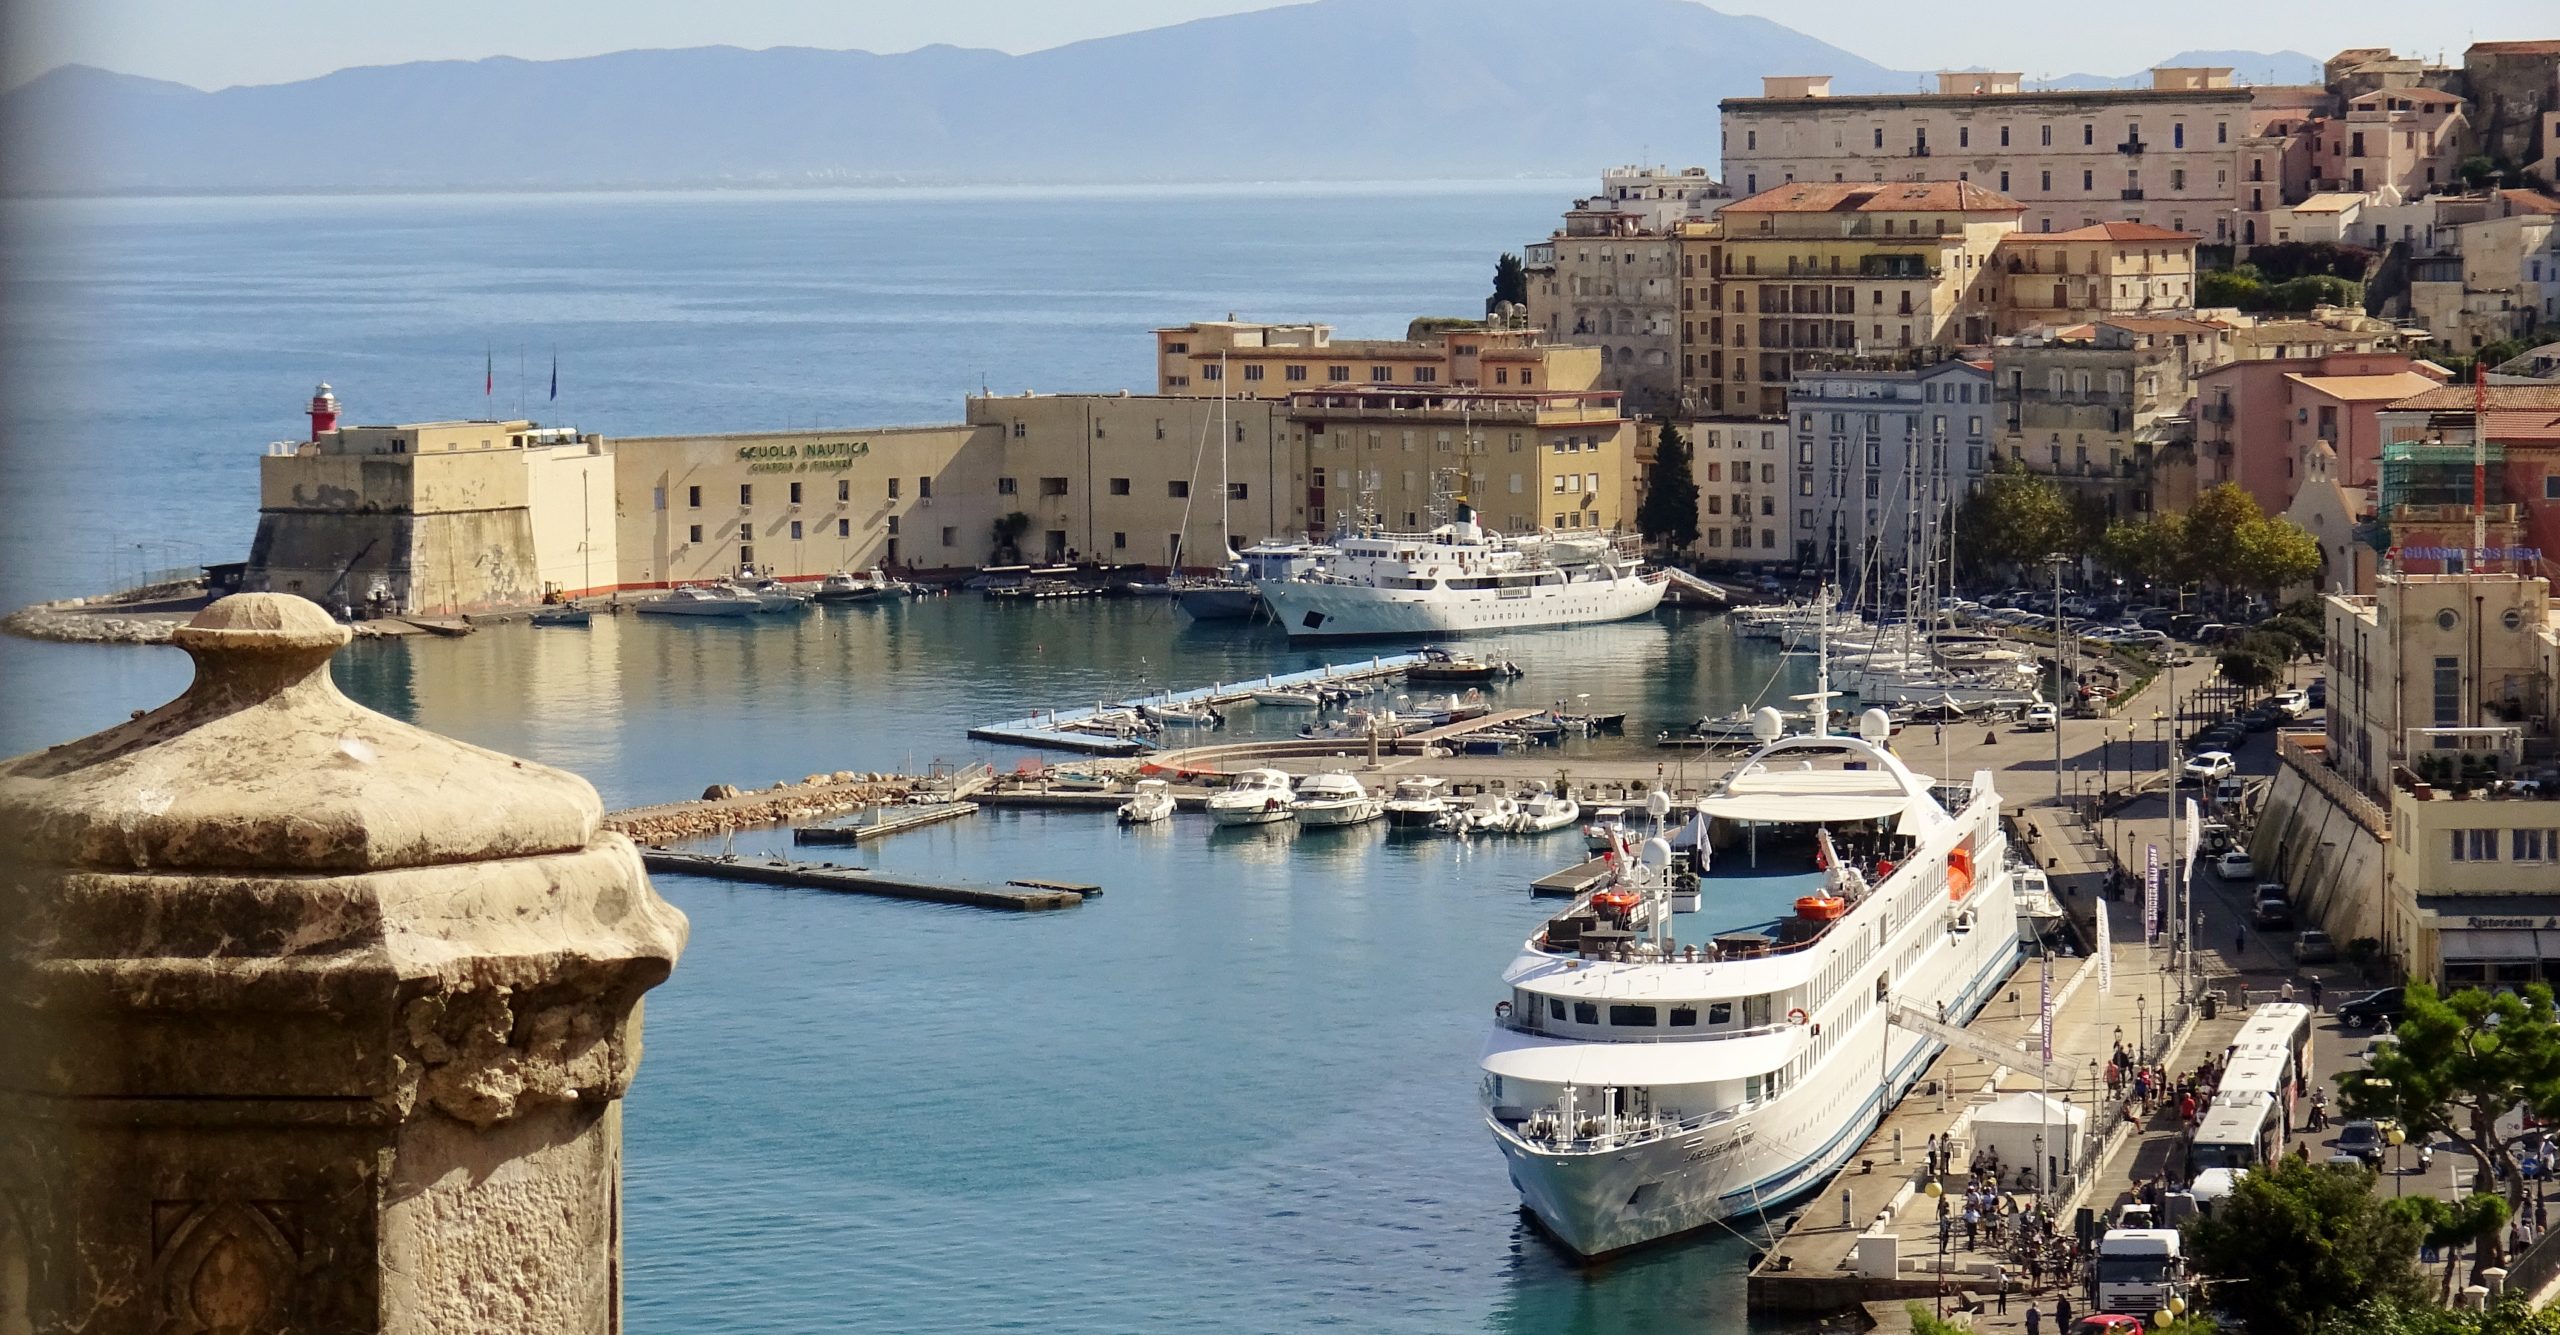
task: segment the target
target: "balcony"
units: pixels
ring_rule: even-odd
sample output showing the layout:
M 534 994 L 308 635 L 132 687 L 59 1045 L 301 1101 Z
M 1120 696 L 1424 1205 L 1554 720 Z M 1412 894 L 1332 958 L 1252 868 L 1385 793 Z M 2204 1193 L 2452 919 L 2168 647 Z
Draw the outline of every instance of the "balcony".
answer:
M 2139 155 L 2145 152 L 2148 146 L 2147 141 L 2137 138 L 2132 138 L 2117 144 L 2116 149 L 2120 154 L 2131 155 Z
M 1931 156 L 1931 149 L 1924 143 L 1914 145 L 1908 152 L 1907 156 L 1923 158 Z
M 2120 192 L 2120 199 L 2126 201 L 2140 201 L 2146 197 L 2144 190 L 2139 188 L 2128 188 Z

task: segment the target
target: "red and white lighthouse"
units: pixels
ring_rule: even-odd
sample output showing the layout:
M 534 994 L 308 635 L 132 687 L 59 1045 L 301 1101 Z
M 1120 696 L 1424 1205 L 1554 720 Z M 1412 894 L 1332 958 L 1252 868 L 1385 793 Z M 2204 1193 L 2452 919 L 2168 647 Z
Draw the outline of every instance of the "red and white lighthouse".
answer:
M 310 439 L 316 441 L 322 434 L 336 429 L 340 410 L 338 402 L 329 384 L 323 382 L 317 386 L 307 408 L 310 421 Z

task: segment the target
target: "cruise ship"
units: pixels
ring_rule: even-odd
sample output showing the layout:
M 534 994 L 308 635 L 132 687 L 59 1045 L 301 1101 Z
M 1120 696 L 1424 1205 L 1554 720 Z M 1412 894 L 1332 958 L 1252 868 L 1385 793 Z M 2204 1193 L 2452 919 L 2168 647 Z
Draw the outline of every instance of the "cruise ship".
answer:
M 1626 874 L 1549 920 L 1509 965 L 1481 1062 L 1484 1116 L 1529 1214 L 1566 1249 L 1590 1259 L 1780 1205 L 1817 1187 L 1850 1158 L 1941 1046 L 1919 1029 L 1969 1020 L 2018 963 L 2021 945 L 1998 795 L 1986 770 L 1954 789 L 1915 773 L 1888 747 L 1889 721 L 1870 709 L 1855 736 L 1826 735 L 1817 709 L 1812 732 L 1785 737 L 1776 711 L 1762 711 L 1761 745 L 1700 800 L 1709 835 L 1705 871 L 1693 876 L 1659 836 L 1618 854 Z
M 1323 568 L 1292 578 L 1258 580 L 1255 586 L 1277 622 L 1293 639 L 1394 635 L 1441 635 L 1610 622 L 1649 614 L 1662 602 L 1668 577 L 1663 572 L 1645 572 L 1606 535 L 1505 537 L 1482 528 L 1462 503 L 1453 522 L 1423 534 L 1376 533 L 1341 539 Z

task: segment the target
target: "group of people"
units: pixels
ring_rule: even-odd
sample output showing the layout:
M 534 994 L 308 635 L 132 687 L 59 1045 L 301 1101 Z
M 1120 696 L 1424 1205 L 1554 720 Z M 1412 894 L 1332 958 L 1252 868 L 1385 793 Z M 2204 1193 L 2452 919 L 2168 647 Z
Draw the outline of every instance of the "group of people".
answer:
M 2137 1123 L 2149 1116 L 2156 1106 L 2174 1109 L 2183 1126 L 2191 1130 L 2216 1091 L 2224 1066 L 2221 1060 L 2209 1057 L 2191 1072 L 2174 1076 L 2160 1064 L 2141 1061 L 2119 1040 L 2105 1069 L 2109 1094 L 2124 1094 L 2123 1117 L 2128 1123 Z

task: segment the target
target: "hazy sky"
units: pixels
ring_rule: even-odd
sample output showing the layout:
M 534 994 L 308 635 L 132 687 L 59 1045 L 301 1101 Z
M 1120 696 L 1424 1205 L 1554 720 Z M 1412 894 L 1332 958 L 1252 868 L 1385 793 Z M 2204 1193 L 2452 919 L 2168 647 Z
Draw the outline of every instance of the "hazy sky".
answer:
M 503 55 L 545 60 L 640 47 L 791 45 L 897 51 L 935 42 L 1023 51 L 1211 15 L 1272 7 L 1267 0 L 495 0 L 10 0 L 5 76 L 11 84 L 59 63 L 77 62 L 209 88 L 293 80 L 348 66 Z M 1770 17 L 1893 68 L 1977 67 L 2023 70 L 2032 76 L 2073 72 L 2126 73 L 2184 49 L 2300 50 L 2320 58 L 2346 46 L 2384 45 L 2412 54 L 2457 56 L 2469 40 L 2560 37 L 2560 14 L 2548 0 L 2334 0 L 2318 5 L 2190 0 L 2095 6 L 2068 0 L 1976 0 L 1954 7 L 1901 0 L 1718 0 L 1715 9 Z M 1572 21 L 1573 0 L 1554 0 L 1560 21 Z

